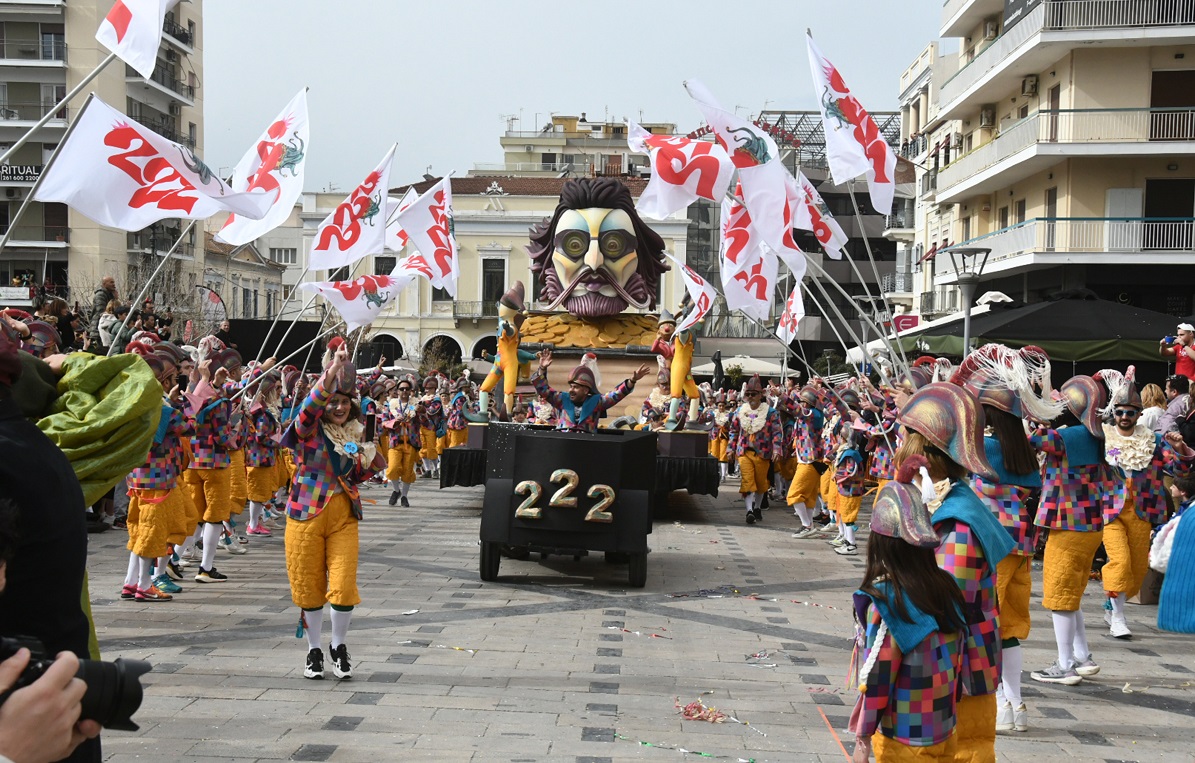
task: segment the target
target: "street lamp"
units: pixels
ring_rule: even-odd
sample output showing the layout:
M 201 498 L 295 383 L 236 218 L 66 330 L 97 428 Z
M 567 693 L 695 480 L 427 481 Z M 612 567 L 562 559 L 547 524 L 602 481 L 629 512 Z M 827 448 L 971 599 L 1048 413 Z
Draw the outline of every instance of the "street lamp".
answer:
M 970 350 L 971 331 L 970 327 L 972 303 L 984 268 L 988 259 L 991 249 L 982 247 L 952 247 L 944 250 L 949 254 L 964 304 L 963 350 L 962 357 L 966 357 Z

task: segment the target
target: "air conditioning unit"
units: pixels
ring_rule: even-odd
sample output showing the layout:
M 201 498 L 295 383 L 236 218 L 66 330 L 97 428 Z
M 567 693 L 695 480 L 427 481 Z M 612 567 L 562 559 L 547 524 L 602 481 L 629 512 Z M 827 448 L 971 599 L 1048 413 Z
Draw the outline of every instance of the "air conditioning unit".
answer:
M 995 126 L 996 122 L 996 112 L 994 106 L 986 106 L 981 109 L 980 118 L 980 128 L 990 128 Z
M 173 116 L 180 116 L 182 107 L 180 103 L 176 102 L 172 102 L 169 106 L 169 113 Z
M 535 147 L 534 146 L 530 144 L 526 144 L 524 147 L 525 152 L 530 153 L 534 152 Z
M 168 62 L 178 62 L 179 58 L 178 52 L 173 50 L 167 50 L 165 53 L 165 57 Z
M 19 189 L 15 188 L 7 188 L 5 192 L 7 198 L 12 199 L 18 198 L 20 195 Z
M 961 149 L 963 145 L 963 141 L 964 137 L 961 132 L 955 132 L 952 137 L 952 143 L 955 149 Z
M 1038 89 L 1038 78 L 1036 75 L 1032 75 L 1022 80 L 1022 84 L 1021 95 L 1027 97 L 1036 96 Z
M 990 19 L 984 22 L 984 40 L 994 40 L 998 35 L 999 25 L 997 19 Z

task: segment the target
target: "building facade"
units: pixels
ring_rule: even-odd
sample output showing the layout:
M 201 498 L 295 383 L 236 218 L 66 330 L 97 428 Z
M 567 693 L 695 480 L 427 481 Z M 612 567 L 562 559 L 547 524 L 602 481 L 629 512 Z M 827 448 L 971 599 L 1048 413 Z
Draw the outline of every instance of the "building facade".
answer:
M 998 291 L 1025 302 L 1041 301 L 1058 292 L 1084 288 L 1106 298 L 1184 317 L 1195 311 L 1189 284 L 1195 271 L 1195 6 L 1188 2 L 1085 2 L 1081 0 L 949 0 L 944 6 L 940 36 L 960 39 L 960 54 L 948 58 L 925 52 L 902 78 L 902 132 L 908 157 L 919 164 L 913 258 L 905 273 L 912 283 L 911 308 L 928 319 L 959 309 L 958 276 L 948 258 L 935 255 L 948 244 L 990 249 L 977 292 Z

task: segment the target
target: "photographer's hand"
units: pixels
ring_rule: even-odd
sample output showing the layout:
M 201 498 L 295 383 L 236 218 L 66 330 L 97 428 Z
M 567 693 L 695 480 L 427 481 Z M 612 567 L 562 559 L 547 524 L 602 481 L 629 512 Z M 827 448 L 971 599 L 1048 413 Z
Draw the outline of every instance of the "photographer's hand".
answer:
M 46 763 L 64 758 L 86 739 L 96 737 L 102 728 L 92 720 L 78 722 L 86 684 L 75 676 L 80 662 L 74 654 L 64 651 L 39 679 L 30 685 L 14 692 L 0 707 L 0 754 L 17 763 Z M 0 691 L 5 691 L 15 683 L 30 661 L 30 651 L 22 648 L 17 654 L 0 664 Z

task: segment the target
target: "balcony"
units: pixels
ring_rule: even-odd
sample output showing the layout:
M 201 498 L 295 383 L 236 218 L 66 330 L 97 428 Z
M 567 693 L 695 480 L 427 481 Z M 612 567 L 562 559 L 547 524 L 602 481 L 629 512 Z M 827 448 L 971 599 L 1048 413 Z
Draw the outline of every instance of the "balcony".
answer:
M 1004 0 L 946 0 L 943 6 L 942 21 L 939 37 L 960 37 L 965 35 L 981 20 L 990 16 L 1003 14 L 1004 6 Z
M 135 121 L 173 142 L 185 145 L 191 148 L 195 148 L 195 141 L 191 139 L 189 135 L 183 135 L 173 128 L 173 124 L 156 121 L 151 117 L 142 115 L 132 115 Z
M 957 312 L 960 308 L 961 301 L 959 291 L 953 287 L 946 287 L 924 292 L 920 296 L 920 307 L 918 311 L 922 317 L 930 318 Z
M 899 147 L 898 154 L 903 157 L 911 160 L 925 152 L 928 148 L 928 137 L 923 134 L 919 134 L 903 141 Z
M 1004 188 L 1034 174 L 1067 157 L 1086 156 L 1167 156 L 1195 154 L 1195 108 L 1167 109 L 1104 109 L 1041 111 L 1011 125 L 993 140 L 960 157 L 939 171 L 937 202 L 946 203 Z
M 977 246 L 991 249 L 983 276 L 1006 275 L 1063 264 L 1130 264 L 1149 265 L 1188 264 L 1195 249 L 1195 218 L 1037 218 L 958 244 L 962 247 Z M 938 257 L 935 284 L 950 284 L 957 280 L 948 257 Z
M 881 294 L 886 295 L 908 295 L 912 293 L 913 289 L 913 274 L 904 272 L 898 272 L 890 274 L 886 274 L 881 277 Z
M 65 42 L 52 39 L 42 40 L 6 40 L 0 41 L 0 64 L 21 66 L 30 65 L 41 65 L 45 64 L 59 66 L 65 64 L 67 48 Z
M 54 102 L 45 101 L 40 103 L 25 102 L 21 103 L 6 103 L 0 104 L 0 127 L 7 126 L 18 126 L 24 128 L 35 123 L 43 117 L 45 113 L 55 106 Z M 68 119 L 69 108 L 64 106 L 56 112 L 46 126 L 51 127 L 65 127 Z M 29 123 L 10 125 L 7 123 Z
M 936 194 L 938 179 L 938 171 L 931 171 L 923 174 L 920 179 L 919 188 L 919 197 L 928 202 L 933 202 Z
M 190 52 L 194 41 L 189 30 L 176 22 L 171 18 L 167 17 L 164 21 L 163 26 L 164 33 L 186 51 Z
M 906 208 L 895 214 L 885 215 L 882 236 L 887 239 L 895 241 L 902 241 L 910 243 L 914 240 L 915 235 L 912 211 Z
M 155 69 L 150 78 L 142 78 L 132 67 L 126 69 L 126 84 L 152 84 L 158 91 L 181 100 L 188 106 L 194 106 L 195 88 L 183 81 L 176 78 L 171 72 L 160 69 Z
M 586 162 L 515 162 L 513 163 L 475 163 L 471 174 L 478 176 L 503 176 L 515 174 L 537 176 L 555 176 L 567 171 L 576 176 L 589 176 L 594 168 L 593 164 Z
M 964 110 L 978 108 L 981 104 L 996 101 L 1019 89 L 1021 78 L 1028 72 L 1040 71 L 1080 45 L 1152 46 L 1190 44 L 1195 35 L 1195 29 L 1185 28 L 1195 24 L 1195 5 L 1188 0 L 1043 0 L 1026 17 L 977 51 L 974 57 L 943 83 L 939 92 L 940 116 L 947 119 L 960 118 Z
M 469 319 L 476 320 L 488 318 L 496 319 L 498 315 L 496 299 L 487 301 L 453 301 L 453 318 L 458 319 Z
M 6 246 L 11 247 L 34 246 L 42 248 L 66 247 L 69 237 L 69 228 L 64 226 L 54 226 L 21 224 L 12 229 L 12 235 Z M 0 236 L 8 232 L 9 225 L 0 225 Z

